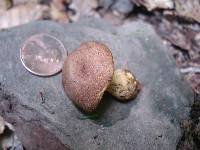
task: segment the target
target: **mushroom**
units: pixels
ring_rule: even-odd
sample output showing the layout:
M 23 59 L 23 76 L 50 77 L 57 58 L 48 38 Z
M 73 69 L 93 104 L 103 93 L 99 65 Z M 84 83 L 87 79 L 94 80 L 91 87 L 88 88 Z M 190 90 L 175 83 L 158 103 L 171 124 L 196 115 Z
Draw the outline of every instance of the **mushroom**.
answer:
M 119 100 L 122 101 L 126 101 L 132 99 L 136 96 L 140 89 L 140 85 L 138 81 L 137 81 L 135 77 L 130 71 L 121 69 L 118 69 L 114 71 L 114 76 L 113 74 L 112 80 L 107 90 L 107 91 Z
M 112 55 L 108 47 L 102 43 L 96 42 L 85 42 L 81 46 L 71 53 L 68 56 L 64 63 L 62 77 L 62 79 L 64 90 L 67 95 L 73 102 L 77 106 L 86 112 L 90 113 L 94 111 L 100 102 L 104 92 L 109 85 L 113 75 L 114 69 L 114 64 Z

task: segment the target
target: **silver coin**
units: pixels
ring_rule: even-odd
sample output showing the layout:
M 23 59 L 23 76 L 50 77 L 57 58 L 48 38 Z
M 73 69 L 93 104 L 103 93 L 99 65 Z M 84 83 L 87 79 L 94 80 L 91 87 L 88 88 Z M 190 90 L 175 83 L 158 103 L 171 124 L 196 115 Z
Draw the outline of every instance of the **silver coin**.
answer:
M 36 75 L 43 76 L 50 76 L 60 72 L 63 66 L 64 60 L 66 56 L 66 51 L 63 44 L 58 39 L 53 36 L 47 34 L 41 33 L 43 34 L 38 34 L 34 35 L 29 38 L 24 42 L 22 47 L 20 50 L 20 56 L 22 63 L 27 70 L 32 73 Z

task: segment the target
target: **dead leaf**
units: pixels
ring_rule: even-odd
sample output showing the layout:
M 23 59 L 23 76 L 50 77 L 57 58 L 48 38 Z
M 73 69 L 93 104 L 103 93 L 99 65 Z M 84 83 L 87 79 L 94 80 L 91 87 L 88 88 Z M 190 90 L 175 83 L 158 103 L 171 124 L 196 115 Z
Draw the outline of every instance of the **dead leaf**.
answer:
M 12 3 L 12 1 L 10 0 L 1 0 L 0 3 L 0 10 L 6 10 L 11 7 Z
M 50 15 L 51 19 L 59 22 L 69 22 L 69 18 L 67 12 L 66 13 L 65 8 L 63 4 L 64 2 L 64 0 L 55 1 L 55 0 L 50 4 Z
M 31 21 L 42 19 L 44 14 L 48 11 L 48 7 L 46 6 L 35 3 L 28 3 L 20 5 L 19 5 L 12 8 L 7 11 L 0 16 L 0 29 L 5 28 L 11 27 L 27 23 Z
M 2 134 L 3 133 L 5 128 L 5 124 L 4 120 L 0 115 L 0 134 Z
M 188 18 L 193 19 L 199 22 L 200 22 L 200 1 L 198 0 L 175 0 L 175 5 L 176 13 L 181 16 Z
M 38 3 L 42 0 L 12 0 L 12 2 L 14 6 L 27 3 L 27 2 L 32 3 Z
M 196 93 L 200 94 L 200 73 L 191 73 L 187 75 L 186 78 L 189 82 L 193 89 Z
M 69 8 L 75 11 L 75 13 L 70 14 L 70 18 L 72 21 L 76 21 L 82 17 L 84 16 L 88 16 L 99 17 L 99 15 L 95 10 L 98 6 L 97 0 L 73 0 L 71 4 L 70 3 Z
M 136 5 L 141 6 L 141 5 L 144 6 L 150 11 L 157 8 L 166 9 L 173 9 L 174 7 L 174 5 L 173 0 L 132 0 Z

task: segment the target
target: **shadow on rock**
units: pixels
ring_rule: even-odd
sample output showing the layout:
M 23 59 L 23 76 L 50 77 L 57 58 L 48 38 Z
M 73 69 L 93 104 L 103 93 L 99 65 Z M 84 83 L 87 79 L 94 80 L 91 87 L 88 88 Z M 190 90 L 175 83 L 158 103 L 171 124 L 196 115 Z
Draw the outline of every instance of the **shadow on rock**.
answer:
M 90 114 L 89 115 L 84 113 L 83 111 L 79 110 L 83 115 L 81 115 L 83 116 L 78 118 L 83 120 L 88 119 L 89 119 L 95 123 L 96 124 L 101 125 L 105 127 L 108 127 L 113 125 L 120 120 L 122 120 L 128 117 L 131 109 L 133 105 L 134 105 L 138 102 L 135 100 L 131 100 L 127 102 L 123 102 L 117 101 L 117 99 L 112 96 L 107 92 L 105 92 L 101 102 L 98 107 L 96 111 L 94 113 Z

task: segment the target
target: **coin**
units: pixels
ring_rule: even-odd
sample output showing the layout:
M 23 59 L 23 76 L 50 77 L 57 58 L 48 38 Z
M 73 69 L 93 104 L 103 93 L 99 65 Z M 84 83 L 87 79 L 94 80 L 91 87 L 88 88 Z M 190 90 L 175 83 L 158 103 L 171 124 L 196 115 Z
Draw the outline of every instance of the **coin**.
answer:
M 24 67 L 30 72 L 36 75 L 43 76 L 50 76 L 60 72 L 63 66 L 65 55 L 66 57 L 66 51 L 61 41 L 60 41 L 56 38 L 55 37 L 48 34 L 43 33 L 41 34 L 37 34 L 32 36 L 26 40 L 23 44 L 21 49 L 20 50 L 20 55 L 21 61 Z

